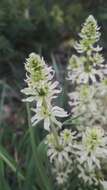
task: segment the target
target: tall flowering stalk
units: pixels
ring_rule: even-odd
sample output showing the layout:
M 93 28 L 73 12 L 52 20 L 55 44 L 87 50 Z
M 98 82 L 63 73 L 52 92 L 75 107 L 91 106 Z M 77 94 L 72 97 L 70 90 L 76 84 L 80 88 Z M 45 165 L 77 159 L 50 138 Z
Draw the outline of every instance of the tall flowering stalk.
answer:
M 52 100 L 57 97 L 57 94 L 61 92 L 61 89 L 58 88 L 58 83 L 57 81 L 53 82 L 52 80 L 54 76 L 54 70 L 46 64 L 43 58 L 42 58 L 38 55 L 34 53 L 31 53 L 28 59 L 26 59 L 25 67 L 26 71 L 26 79 L 25 81 L 27 85 L 21 92 L 28 96 L 27 97 L 26 99 L 23 99 L 23 101 L 30 102 L 34 102 L 35 107 L 32 108 L 33 113 L 34 111 L 34 115 L 31 119 L 32 125 L 35 126 L 39 121 L 43 120 L 44 122 L 44 129 L 48 131 L 52 131 L 55 137 L 57 145 L 59 144 L 58 139 L 57 128 L 61 128 L 61 122 L 56 119 L 56 117 L 65 117 L 67 116 L 67 112 L 66 112 L 61 108 L 57 106 L 53 106 Z
M 76 42 L 75 48 L 79 54 L 79 56 L 73 55 L 70 59 L 69 63 L 68 70 L 69 79 L 71 79 L 73 83 L 76 83 L 76 88 L 75 92 L 71 92 L 69 95 L 71 100 L 70 104 L 73 108 L 72 110 L 73 114 L 77 116 L 81 113 L 85 113 L 85 117 L 81 119 L 83 120 L 86 125 L 87 122 L 90 126 L 97 123 L 96 122 L 96 121 L 100 123 L 102 124 L 100 125 L 106 125 L 107 120 L 106 119 L 106 113 L 104 103 L 104 101 L 102 100 L 106 99 L 107 94 L 106 79 L 105 72 L 106 74 L 106 66 L 104 63 L 104 59 L 101 53 L 100 52 L 102 49 L 97 43 L 100 37 L 99 26 L 98 28 L 97 23 L 96 21 L 92 15 L 90 15 L 86 20 L 86 21 L 83 26 L 79 35 L 81 39 L 80 40 L 79 42 Z
M 79 121 L 78 126 L 75 127 L 79 130 L 81 134 L 81 141 L 79 145 L 80 150 L 79 152 L 79 156 L 77 159 L 77 166 L 79 174 L 78 177 L 82 179 L 86 185 L 93 186 L 92 187 L 96 186 L 96 188 L 100 186 L 104 180 L 101 167 L 101 161 L 107 157 L 107 140 L 106 133 L 103 128 L 107 124 L 106 115 L 106 110 L 104 100 L 107 96 L 106 77 L 105 75 L 106 71 L 106 66 L 104 63 L 104 58 L 100 52 L 103 48 L 96 44 L 100 38 L 101 34 L 98 27 L 97 22 L 91 14 L 86 20 L 79 34 L 80 38 L 79 42 L 76 42 L 74 47 L 79 55 L 74 55 L 70 58 L 68 68 L 68 79 L 72 81 L 72 84 L 75 84 L 75 91 L 70 93 L 69 92 L 71 110 L 72 114 L 77 117 Z
M 107 155 L 107 135 L 104 128 L 107 124 L 107 93 L 106 66 L 104 63 L 104 59 L 101 53 L 102 48 L 97 44 L 99 39 L 101 35 L 100 30 L 94 17 L 91 14 L 86 20 L 82 27 L 81 31 L 79 34 L 80 39 L 79 42 L 76 42 L 74 47 L 79 55 L 74 55 L 70 58 L 68 68 L 68 79 L 72 81 L 72 83 L 75 87 L 75 91 L 69 93 L 70 100 L 69 104 L 71 107 L 71 112 L 75 119 L 75 123 L 76 125 L 75 129 L 63 129 L 61 128 L 63 124 L 56 118 L 70 116 L 64 109 L 54 105 L 54 100 L 62 90 L 59 87 L 59 83 L 56 81 L 54 81 L 54 70 L 45 63 L 44 59 L 35 53 L 31 53 L 27 59 L 25 64 L 26 74 L 26 87 L 22 91 L 27 97 L 23 101 L 29 102 L 33 102 L 33 106 L 32 110 L 34 114 L 31 119 L 32 126 L 34 126 L 38 123 L 43 120 L 44 122 L 44 129 L 48 131 L 48 135 L 46 137 L 45 143 L 47 146 L 47 155 L 49 159 L 53 175 L 60 187 L 68 190 L 73 189 L 82 190 L 84 189 L 103 190 L 106 182 L 105 183 L 102 167 L 102 162 L 106 159 Z
M 97 75 L 101 80 L 103 77 L 103 72 L 104 64 L 103 66 L 104 59 L 101 53 L 100 52 L 102 49 L 97 43 L 101 35 L 99 31 L 100 28 L 97 26 L 97 22 L 96 21 L 92 15 L 90 15 L 86 20 L 86 21 L 83 26 L 79 35 L 81 39 L 77 42 L 75 43 L 75 47 L 76 51 L 80 54 L 79 56 L 73 55 L 70 60 L 69 63 L 68 71 L 69 77 L 72 81 L 80 84 L 81 83 L 86 83 L 86 84 L 90 81 L 94 83 L 95 82 L 97 81 Z

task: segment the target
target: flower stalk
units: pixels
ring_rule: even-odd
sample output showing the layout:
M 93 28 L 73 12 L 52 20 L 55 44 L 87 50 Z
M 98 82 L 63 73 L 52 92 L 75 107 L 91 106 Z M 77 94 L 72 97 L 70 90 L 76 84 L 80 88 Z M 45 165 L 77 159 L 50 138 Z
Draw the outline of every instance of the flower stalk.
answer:
M 51 120 L 50 118 L 51 128 L 51 130 L 54 136 L 56 142 L 56 146 L 59 150 L 60 148 L 60 146 L 58 133 L 54 124 Z
M 72 81 L 72 83 L 75 87 L 75 91 L 70 93 L 69 94 L 72 117 L 62 123 L 56 118 L 64 118 L 68 116 L 67 112 L 63 109 L 54 104 L 54 100 L 61 91 L 58 81 L 54 81 L 54 70 L 45 63 L 44 59 L 35 53 L 31 53 L 25 63 L 26 75 L 26 87 L 21 91 L 28 97 L 23 101 L 35 103 L 32 109 L 33 113 L 34 113 L 30 122 L 30 115 L 29 118 L 30 132 L 33 152 L 41 180 L 42 180 L 46 189 L 50 189 L 43 177 L 41 164 L 37 156 L 37 145 L 34 144 L 35 140 L 31 125 L 35 127 L 38 122 L 43 121 L 43 127 L 48 132 L 45 143 L 47 144 L 47 155 L 51 164 L 52 173 L 58 184 L 62 187 L 69 181 L 73 181 L 75 185 L 74 189 L 98 189 L 103 183 L 102 161 L 107 158 L 107 135 L 103 128 L 107 123 L 107 80 L 106 82 L 107 67 L 104 63 L 104 59 L 101 53 L 102 48 L 97 44 L 101 34 L 97 22 L 91 14 L 86 20 L 82 27 L 81 31 L 79 34 L 80 40 L 75 43 L 75 49 L 79 55 L 74 55 L 70 58 L 68 68 L 68 79 Z M 61 129 L 62 125 L 67 126 L 64 124 L 74 124 L 73 130 L 67 129 Z M 78 182 L 76 185 L 72 176 L 76 176 Z M 65 186 L 71 189 L 71 187 Z

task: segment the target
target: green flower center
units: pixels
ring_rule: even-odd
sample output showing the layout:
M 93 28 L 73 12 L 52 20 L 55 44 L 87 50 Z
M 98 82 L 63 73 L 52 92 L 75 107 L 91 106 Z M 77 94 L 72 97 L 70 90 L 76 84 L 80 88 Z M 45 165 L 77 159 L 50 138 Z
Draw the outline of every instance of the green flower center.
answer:
M 48 86 L 46 86 L 44 87 L 39 89 L 38 92 L 39 96 L 46 96 L 48 92 L 49 88 L 48 90 Z
M 64 140 L 67 141 L 71 138 L 71 136 L 69 132 L 65 132 L 64 135 Z
M 107 85 L 107 79 L 106 79 L 102 81 L 105 83 L 103 84 Z
M 84 63 L 84 69 L 86 73 L 90 73 L 92 68 L 91 65 L 86 63 L 85 65 Z
M 74 69 L 79 67 L 78 63 L 79 64 L 78 62 L 78 58 L 74 55 L 70 58 L 69 63 L 70 69 Z

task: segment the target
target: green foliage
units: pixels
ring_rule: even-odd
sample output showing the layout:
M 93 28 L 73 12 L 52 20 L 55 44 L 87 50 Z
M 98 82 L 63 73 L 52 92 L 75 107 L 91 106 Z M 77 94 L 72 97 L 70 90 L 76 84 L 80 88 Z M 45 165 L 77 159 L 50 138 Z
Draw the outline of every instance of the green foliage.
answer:
M 47 148 L 43 143 L 45 134 L 41 129 L 37 128 L 38 130 L 33 129 L 33 134 L 36 140 L 37 149 L 35 151 L 31 140 L 31 133 L 28 127 L 26 105 L 21 103 L 21 97 L 19 93 L 24 72 L 23 71 L 23 60 L 27 57 L 29 52 L 38 52 L 45 55 L 50 59 L 56 72 L 56 76 L 64 88 L 57 102 L 62 106 L 67 107 L 66 95 L 67 85 L 64 79 L 65 71 L 65 67 L 60 61 L 61 59 L 64 64 L 66 61 L 65 56 L 63 44 L 64 43 L 73 41 L 76 34 L 79 30 L 83 20 L 87 15 L 92 14 L 98 19 L 103 27 L 103 32 L 102 43 L 104 43 L 104 51 L 107 47 L 106 40 L 107 42 L 107 2 L 104 0 L 88 0 L 90 1 L 82 0 L 34 0 L 0 0 L 0 77 L 7 82 L 0 81 L 0 190 L 49 190 L 56 189 L 56 185 L 53 181 L 54 187 L 51 186 L 52 179 L 51 177 L 50 166 L 47 160 L 46 153 Z M 78 119 L 72 118 L 72 119 L 65 122 L 63 126 L 72 126 L 73 129 L 80 121 Z M 44 169 L 44 179 L 42 179 L 38 166 L 39 161 Z M 35 161 L 35 154 L 38 155 L 38 162 Z M 54 57 L 53 50 L 58 55 Z M 55 51 L 60 49 L 61 46 L 61 53 Z M 83 190 L 89 189 L 85 186 Z M 48 178 L 50 175 L 49 184 L 48 183 Z M 72 190 L 74 188 L 72 183 Z M 105 190 L 107 185 L 105 183 Z M 41 141 L 40 145 L 37 144 Z
M 1 59 L 5 59 L 3 58 L 8 59 L 13 56 L 14 52 L 14 50 L 10 42 L 2 35 L 0 37 L 0 55 Z

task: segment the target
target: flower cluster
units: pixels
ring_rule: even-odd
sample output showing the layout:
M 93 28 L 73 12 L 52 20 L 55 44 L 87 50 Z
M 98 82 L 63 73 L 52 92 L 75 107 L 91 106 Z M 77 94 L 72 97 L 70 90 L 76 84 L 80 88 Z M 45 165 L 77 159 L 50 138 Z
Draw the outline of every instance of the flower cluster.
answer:
M 98 51 L 103 48 L 99 48 L 99 47 L 98 45 L 95 49 L 94 44 L 99 40 L 101 33 L 100 35 L 99 29 L 100 29 L 97 25 L 97 23 L 93 16 L 91 15 L 86 19 L 85 23 L 84 23 L 80 33 L 79 34 L 79 35 L 81 39 L 78 44 L 77 42 L 75 46 L 75 47 L 78 51 L 80 53 L 86 52 L 87 54 L 87 51 L 89 55 L 92 50 Z
M 78 148 L 80 147 L 76 146 L 76 139 L 78 138 L 76 132 L 72 131 L 68 129 L 64 129 L 64 130 L 60 132 L 59 137 L 59 146 L 57 146 L 55 138 L 52 134 L 47 135 L 46 145 L 47 143 L 48 145 L 48 149 L 47 154 L 50 159 L 51 164 L 53 165 L 53 169 L 52 170 L 56 177 L 58 184 L 62 185 L 67 182 L 68 179 L 74 168 L 74 163 L 76 160 L 76 156 L 74 155 L 78 154 L 79 155 L 78 151 L 75 150 L 79 150 Z
M 42 58 L 38 55 L 34 53 L 31 53 L 26 61 L 25 66 L 26 71 L 26 75 L 27 79 L 25 80 L 27 84 L 27 87 L 22 90 L 21 92 L 28 96 L 27 98 L 22 101 L 33 102 L 31 101 L 36 102 L 36 108 L 34 108 L 31 110 L 35 113 L 31 120 L 32 121 L 32 125 L 36 125 L 39 121 L 44 120 L 44 128 L 49 131 L 50 129 L 51 122 L 52 122 L 57 126 L 61 127 L 61 123 L 58 121 L 57 121 L 56 117 L 66 117 L 67 115 L 67 113 L 61 108 L 57 106 L 52 107 L 52 100 L 57 97 L 57 94 L 61 92 L 61 89 L 58 88 L 58 84 L 60 83 L 56 82 L 58 81 L 52 82 L 52 80 L 54 76 L 54 70 L 50 67 L 48 67 L 43 58 Z
M 101 172 L 101 161 L 102 159 L 107 157 L 107 137 L 104 131 L 101 127 L 97 126 L 93 126 L 93 128 L 88 128 L 87 126 L 85 133 L 83 133 L 82 138 L 82 142 L 80 146 L 80 154 L 79 163 L 81 163 L 81 165 L 79 165 L 80 172 L 79 176 L 81 179 L 82 177 L 85 182 L 86 183 L 93 184 L 93 182 L 97 184 L 98 185 L 101 179 L 103 182 L 103 176 Z M 98 176 L 98 173 L 100 173 L 100 176 Z
M 97 123 L 101 125 L 102 127 L 106 127 L 107 123 L 107 86 L 104 79 L 102 82 L 92 86 L 82 85 L 84 86 L 78 87 L 77 86 L 76 91 L 69 94 L 71 100 L 70 101 L 70 105 L 72 106 L 72 110 L 73 115 L 78 116 L 79 116 L 81 112 L 81 115 L 79 119 L 82 120 L 82 123 L 84 126 L 87 125 L 91 127 L 91 126 L 96 124 Z
M 70 100 L 69 104 L 71 107 L 71 113 L 79 120 L 78 124 L 77 129 L 81 134 L 81 140 L 77 144 L 79 151 L 79 157 L 76 157 L 77 161 L 78 177 L 83 180 L 85 184 L 93 187 L 93 183 L 97 186 L 103 184 L 103 180 L 102 167 L 101 169 L 103 159 L 106 159 L 107 155 L 107 135 L 104 130 L 104 128 L 107 124 L 107 95 L 106 64 L 104 64 L 104 59 L 100 51 L 103 49 L 96 44 L 99 40 L 100 36 L 99 28 L 96 21 L 91 14 L 86 20 L 83 26 L 79 35 L 81 39 L 75 44 L 75 48 L 80 56 L 74 55 L 70 58 L 68 68 L 68 79 L 70 79 L 75 86 L 75 91 L 70 93 L 69 94 Z
M 102 80 L 104 76 L 104 72 L 103 74 L 104 68 L 104 64 L 103 66 L 104 59 L 101 53 L 99 52 L 103 49 L 97 45 L 96 47 L 96 42 L 99 40 L 100 36 L 99 28 L 96 21 L 92 15 L 90 15 L 86 20 L 81 31 L 79 35 L 81 39 L 79 42 L 76 42 L 75 47 L 75 48 L 80 55 L 80 56 L 73 55 L 70 59 L 68 69 L 68 74 L 70 81 L 71 79 L 73 83 L 75 82 L 79 84 L 82 83 L 86 83 L 90 82 L 90 81 L 94 83 L 96 82 L 98 77 L 99 77 L 99 80 Z
M 57 146 L 55 138 L 53 134 L 51 134 L 47 135 L 47 141 L 46 141 L 48 145 L 49 149 L 48 147 L 48 155 L 50 158 L 50 160 L 51 162 L 57 160 L 57 162 L 62 163 L 63 163 L 64 160 L 69 162 L 70 161 L 69 158 L 69 153 L 70 153 L 72 149 L 71 147 L 73 147 L 73 142 L 76 137 L 75 134 L 75 132 L 71 132 L 70 130 L 66 129 L 60 133 L 59 138 L 59 146 Z
M 53 167 L 52 169 L 53 173 L 56 177 L 57 183 L 60 185 L 67 184 L 67 181 L 73 178 L 74 174 L 75 174 L 78 180 L 83 180 L 83 183 L 89 185 L 94 185 L 98 186 L 100 182 L 103 182 L 103 176 L 101 172 L 101 159 L 106 158 L 107 154 L 107 137 L 103 129 L 98 126 L 93 126 L 93 128 L 90 128 L 86 126 L 86 131 L 78 135 L 77 133 L 66 129 L 64 131 L 60 132 L 59 139 L 59 148 L 57 145 L 54 137 L 52 133 L 47 136 L 46 144 L 48 145 L 48 151 L 47 153 L 51 163 Z M 97 175 L 100 174 L 99 176 Z
M 69 104 L 71 107 L 71 111 L 73 118 L 67 119 L 66 123 L 71 121 L 73 126 L 73 120 L 76 125 L 71 129 L 61 129 L 62 124 L 56 117 L 70 117 L 64 109 L 57 106 L 53 104 L 54 100 L 61 91 L 59 87 L 59 83 L 56 81 L 54 81 L 54 70 L 45 63 L 44 59 L 35 53 L 31 53 L 26 61 L 25 65 L 26 73 L 26 80 L 27 87 L 21 91 L 28 97 L 22 101 L 35 102 L 32 110 L 34 114 L 31 120 L 33 127 L 39 122 L 43 120 L 44 122 L 44 129 L 48 131 L 48 135 L 46 137 L 45 144 L 47 147 L 47 156 L 49 157 L 50 163 L 52 170 L 53 175 L 60 186 L 66 189 L 72 189 L 72 182 L 76 189 L 80 190 L 85 189 L 92 189 L 97 190 L 101 185 L 101 190 L 104 190 L 105 183 L 102 168 L 102 161 L 107 158 L 107 135 L 104 128 L 107 124 L 107 83 L 106 76 L 107 72 L 106 68 L 106 64 L 104 64 L 104 58 L 100 52 L 102 49 L 97 43 L 100 38 L 100 33 L 99 28 L 96 21 L 91 14 L 86 20 L 79 34 L 80 40 L 75 43 L 75 48 L 80 56 L 74 55 L 70 58 L 68 68 L 68 79 L 71 80 L 75 87 L 75 91 L 69 93 L 69 97 L 70 99 Z M 75 184 L 75 177 L 78 182 Z

